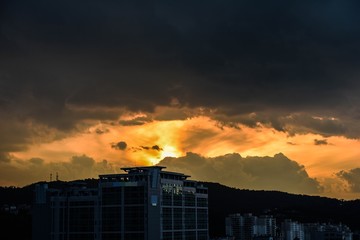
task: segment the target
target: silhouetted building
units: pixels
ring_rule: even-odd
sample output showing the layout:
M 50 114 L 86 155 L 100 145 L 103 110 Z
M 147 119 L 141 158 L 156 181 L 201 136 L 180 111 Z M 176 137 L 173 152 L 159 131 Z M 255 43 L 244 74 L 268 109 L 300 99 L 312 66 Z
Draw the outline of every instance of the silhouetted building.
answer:
M 287 220 L 285 220 L 281 225 L 282 238 L 285 240 L 305 240 L 304 225 L 295 221 Z
M 266 239 L 271 239 L 275 236 L 276 232 L 276 220 L 271 216 L 262 216 L 258 217 L 251 214 L 243 214 L 245 215 L 237 214 L 230 214 L 226 219 L 226 235 L 229 237 L 233 237 L 233 239 L 240 240 Z
M 257 239 L 260 239 L 260 237 L 264 237 L 264 239 L 268 236 L 275 237 L 276 235 L 276 219 L 272 216 L 267 215 L 263 215 L 259 217 L 258 216 L 256 227 L 257 227 L 256 232 Z
M 352 240 L 352 233 L 350 229 L 346 225 L 338 224 L 339 225 L 331 224 L 325 224 L 313 223 L 311 224 L 305 224 L 305 240 Z
M 195 181 L 187 180 L 188 176 L 180 173 L 163 171 L 163 167 L 155 166 L 153 167 L 143 167 L 123 168 L 125 174 L 100 175 L 99 183 L 97 188 L 89 188 L 77 184 L 60 189 L 47 189 L 45 184 L 36 187 L 36 197 L 34 209 L 33 239 L 70 240 L 92 239 L 97 240 L 130 239 L 134 240 L 139 239 L 164 239 L 185 239 L 208 240 L 208 198 L 207 189 Z
M 360 240 L 360 232 L 356 231 L 357 232 L 353 232 L 352 235 L 352 240 Z

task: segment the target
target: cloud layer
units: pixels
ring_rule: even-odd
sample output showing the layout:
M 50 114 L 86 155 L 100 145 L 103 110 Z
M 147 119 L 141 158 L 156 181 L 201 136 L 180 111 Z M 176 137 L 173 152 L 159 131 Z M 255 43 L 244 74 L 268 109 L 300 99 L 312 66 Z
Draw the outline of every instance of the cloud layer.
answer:
M 101 119 L 114 120 L 120 114 L 103 110 L 121 107 L 134 111 L 152 112 L 158 106 L 169 106 L 176 98 L 177 106 L 200 107 L 216 110 L 225 122 L 251 122 L 246 114 L 257 113 L 255 120 L 292 133 L 309 131 L 327 135 L 342 135 L 359 138 L 360 128 L 355 122 L 359 117 L 359 104 L 358 61 L 360 33 L 358 25 L 360 18 L 357 12 L 358 1 L 334 2 L 317 2 L 303 1 L 298 3 L 285 1 L 210 1 L 183 2 L 179 1 L 151 3 L 142 0 L 134 2 L 90 1 L 79 3 L 65 0 L 51 2 L 18 0 L 14 1 L 2 1 L 0 39 L 2 54 L 0 58 L 0 109 L 18 118 L 28 119 L 63 130 L 68 130 L 84 119 Z M 141 124 L 148 119 L 139 118 L 135 121 L 121 121 L 121 124 Z M 98 111 L 89 111 L 97 105 L 103 108 Z M 319 120 L 312 116 L 325 117 Z M 331 121 L 326 118 L 337 118 Z
M 337 176 L 345 180 L 349 187 L 349 189 L 351 192 L 360 193 L 360 168 L 356 168 L 346 171 L 344 170 L 337 173 Z
M 11 180 L 14 172 L 19 171 L 30 181 L 26 172 L 31 168 L 40 176 L 47 175 L 56 166 L 72 177 L 71 168 L 81 173 L 81 166 L 92 174 L 102 164 L 83 157 L 66 162 L 55 159 L 38 159 L 35 155 L 22 160 L 14 159 L 12 154 L 22 153 L 41 144 L 54 142 L 76 136 L 89 142 L 75 142 L 84 149 L 102 145 L 110 135 L 111 139 L 102 150 L 116 152 L 118 158 L 128 157 L 132 151 L 146 153 L 153 163 L 167 154 L 181 156 L 176 146 L 183 145 L 182 152 L 190 151 L 194 145 L 202 146 L 196 142 L 206 142 L 208 150 L 212 145 L 225 146 L 228 142 L 250 146 L 256 140 L 248 136 L 238 139 L 236 134 L 232 135 L 228 128 L 237 131 L 250 127 L 262 134 L 273 131 L 290 137 L 285 145 L 294 147 L 305 143 L 293 141 L 292 136 L 313 134 L 309 144 L 319 149 L 330 148 L 340 142 L 331 137 L 360 138 L 360 84 L 359 80 L 360 28 L 359 1 L 270 1 L 266 0 L 252 1 L 221 0 L 198 1 L 114 1 L 26 0 L 2 0 L 0 6 L 0 161 L 5 173 L 2 178 Z M 201 174 L 200 168 L 189 169 L 192 175 L 206 180 L 221 181 L 230 185 L 257 188 L 272 188 L 281 190 L 314 193 L 321 189 L 316 179 L 309 177 L 304 168 L 283 156 L 246 158 L 233 154 L 212 158 L 206 158 L 196 154 L 187 154 L 182 160 L 167 158 L 162 162 L 181 169 L 196 163 L 207 169 Z M 157 122 L 170 122 L 181 129 L 174 120 L 185 120 L 198 118 L 215 120 L 218 130 L 204 128 L 200 123 L 185 132 L 167 133 L 168 128 L 158 128 Z M 337 177 L 347 181 L 353 190 L 357 192 L 355 153 L 345 161 L 353 161 L 344 167 L 339 163 L 336 171 L 354 169 L 338 173 Z M 41 149 L 47 157 L 50 153 L 63 154 L 58 149 Z M 145 141 L 133 143 L 124 137 L 130 135 Z M 88 153 L 77 149 L 67 153 L 67 157 L 78 154 Z M 85 132 L 97 134 L 96 138 L 81 138 Z M 329 162 L 342 162 L 341 155 L 333 157 Z M 273 148 L 277 150 L 279 146 L 272 135 Z M 260 141 L 269 144 L 265 136 Z M 221 135 L 216 131 L 226 129 Z M 162 135 L 169 136 L 159 141 Z M 318 166 L 320 162 L 308 164 Z M 120 129 L 130 131 L 124 134 Z M 148 132 L 157 132 L 158 136 Z
M 65 180 L 65 181 L 89 178 L 97 178 L 99 174 L 108 174 L 118 172 L 121 170 L 113 164 L 106 161 L 108 160 L 96 161 L 92 158 L 85 155 L 74 156 L 67 161 L 57 162 L 47 162 L 43 159 L 39 158 L 35 158 L 24 160 L 16 159 L 8 155 L 8 161 L 5 162 L 0 160 L 1 174 L 1 182 L 5 185 L 18 185 L 22 186 L 39 181 L 50 181 L 50 174 L 52 174 L 54 180 L 57 173 L 60 180 Z
M 194 179 L 205 181 L 219 182 L 231 186 L 241 188 L 267 190 L 277 190 L 295 193 L 320 194 L 322 188 L 316 179 L 309 177 L 304 167 L 300 165 L 296 162 L 289 159 L 281 153 L 271 157 L 249 157 L 243 158 L 238 154 L 229 154 L 212 158 L 206 158 L 194 153 L 187 153 L 185 157 L 173 158 L 168 157 L 162 160 L 158 165 L 165 166 L 170 170 L 188 173 Z

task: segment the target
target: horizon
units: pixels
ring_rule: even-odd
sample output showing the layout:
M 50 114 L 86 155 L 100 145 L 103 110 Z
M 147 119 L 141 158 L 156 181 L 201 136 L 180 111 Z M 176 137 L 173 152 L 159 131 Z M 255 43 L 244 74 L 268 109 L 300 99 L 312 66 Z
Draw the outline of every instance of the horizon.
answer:
M 199 183 L 210 184 L 217 184 L 224 187 L 241 191 L 258 192 L 274 192 L 287 194 L 292 195 L 308 197 L 317 197 L 329 199 L 333 199 L 335 200 L 349 202 L 356 201 L 360 200 L 360 199 L 340 199 L 335 197 L 331 197 L 318 195 L 304 194 L 298 193 L 294 193 L 277 190 L 272 190 L 254 189 L 250 189 L 234 187 L 219 183 L 220 182 L 199 181 L 198 180 Z M 71 183 L 80 181 L 97 180 L 99 179 L 95 178 L 86 178 L 84 179 L 64 180 L 59 179 L 50 181 L 51 180 L 45 180 L 31 183 L 27 185 L 21 186 L 12 186 L 14 185 L 6 186 L 0 186 L 0 188 L 15 188 L 20 189 L 32 186 L 33 185 L 45 183 L 46 184 L 59 182 L 60 183 Z M 195 179 L 189 179 L 191 180 L 198 181 Z M 111 175 L 113 174 L 108 174 Z
M 334 199 L 339 201 L 343 201 L 347 202 L 356 201 L 360 200 L 360 199 L 344 199 L 333 197 L 324 196 L 313 194 L 294 193 L 273 189 L 274 190 L 268 189 L 269 190 L 261 189 L 253 189 L 241 188 L 234 186 L 230 186 L 219 182 L 205 181 L 199 181 L 187 175 L 188 176 L 188 180 L 196 181 L 200 183 L 209 184 L 216 184 L 221 186 L 224 187 L 241 191 L 258 192 L 274 192 L 287 194 L 292 195 L 310 197 L 317 197 L 330 199 Z M 119 173 L 105 173 L 101 174 L 96 178 L 90 178 L 76 179 L 64 180 L 60 179 L 60 176 L 57 180 L 56 178 L 51 180 L 50 179 L 34 182 L 31 183 L 26 185 L 20 186 L 9 185 L 7 186 L 0 186 L 2 188 L 16 188 L 20 189 L 29 187 L 33 185 L 46 183 L 44 184 L 57 183 L 63 183 L 68 184 L 66 183 L 81 182 L 92 181 L 94 180 L 99 181 L 99 178 L 101 175 L 126 174 L 126 172 L 121 172 Z M 154 165 L 152 166 L 127 166 L 123 168 L 148 167 L 155 167 L 159 165 Z M 166 167 L 160 166 L 158 167 L 162 167 L 166 169 Z M 172 171 L 165 171 L 168 172 L 174 172 Z M 185 175 L 187 174 L 185 173 L 181 173 Z
M 49 179 L 49 174 L 58 172 L 62 179 L 91 178 L 102 173 L 118 173 L 121 166 L 164 165 L 170 170 L 187 173 L 200 181 L 213 181 L 240 188 L 284 191 L 299 194 L 309 194 L 348 200 L 360 198 L 360 97 L 359 66 L 360 16 L 356 10 L 360 5 L 359 1 L 331 2 L 245 1 L 167 2 L 151 3 L 141 0 L 135 2 L 89 1 L 82 3 L 55 0 L 50 3 L 42 1 L 8 0 L 0 2 L 0 186 L 23 186 L 32 182 Z

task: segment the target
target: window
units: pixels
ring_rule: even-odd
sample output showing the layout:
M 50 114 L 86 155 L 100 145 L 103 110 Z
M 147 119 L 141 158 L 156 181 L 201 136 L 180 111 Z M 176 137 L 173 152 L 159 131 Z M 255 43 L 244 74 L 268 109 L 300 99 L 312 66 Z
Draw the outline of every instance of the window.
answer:
M 207 207 L 208 205 L 208 201 L 207 200 L 209 199 L 205 198 L 202 198 L 198 197 L 197 200 L 197 206 L 200 207 Z
M 144 189 L 143 185 L 139 187 L 125 187 L 124 190 L 124 204 L 144 204 L 145 200 Z
M 144 206 L 128 206 L 124 208 L 124 223 L 125 231 L 144 231 Z
M 105 205 L 120 205 L 121 203 L 121 187 L 111 187 L 109 188 L 102 188 L 102 204 Z
M 194 194 L 190 192 L 186 192 L 184 195 L 184 201 L 185 206 L 195 206 L 195 196 Z
M 185 229 L 196 229 L 196 213 L 194 208 L 185 208 Z
M 182 223 L 182 208 L 175 208 L 173 209 L 174 213 L 174 229 L 181 229 L 183 228 Z
M 120 231 L 121 229 L 121 207 L 103 207 L 102 210 L 102 231 Z
M 207 229 L 207 224 L 208 218 L 207 213 L 207 209 L 197 209 L 197 228 L 200 229 Z
M 162 226 L 163 230 L 171 230 L 172 228 L 172 209 L 170 208 L 163 208 L 162 211 Z

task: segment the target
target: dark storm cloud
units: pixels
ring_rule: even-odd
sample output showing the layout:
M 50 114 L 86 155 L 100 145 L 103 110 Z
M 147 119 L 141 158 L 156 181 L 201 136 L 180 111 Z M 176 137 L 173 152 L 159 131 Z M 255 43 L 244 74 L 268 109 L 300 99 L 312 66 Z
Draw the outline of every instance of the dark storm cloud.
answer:
M 7 114 L 0 114 L 0 152 L 15 151 L 24 150 L 29 140 L 28 138 L 32 133 L 31 129 L 30 129 L 24 124 L 16 119 L 11 117 L 11 115 Z
M 150 148 L 153 150 L 159 151 L 164 150 L 157 145 L 155 145 Z
M 278 154 L 273 157 L 249 157 L 243 158 L 238 154 L 229 154 L 212 158 L 206 158 L 194 153 L 187 153 L 187 156 L 176 158 L 168 157 L 159 162 L 159 166 L 166 166 L 170 170 L 183 172 L 192 176 L 192 178 L 205 181 L 213 181 L 240 188 L 278 190 L 296 193 L 319 193 L 322 188 L 317 180 L 309 177 L 304 167 L 300 165 L 296 162 L 289 159 L 282 154 Z
M 97 128 L 95 131 L 95 133 L 100 135 L 106 133 L 110 132 L 109 131 L 109 129 L 105 129 Z
M 313 132 L 328 136 L 335 135 L 346 135 L 348 130 L 344 124 L 337 119 L 329 118 L 324 118 L 314 117 L 307 114 L 295 114 L 282 119 L 284 125 L 289 125 L 288 129 L 285 129 L 291 134 L 302 132 Z
M 119 150 L 125 150 L 127 147 L 127 143 L 123 141 L 121 141 L 117 143 L 114 143 L 110 146 L 113 148 Z
M 317 145 L 328 145 L 327 139 L 314 139 L 314 144 Z
M 33 158 L 29 159 L 29 162 L 36 165 L 42 165 L 44 162 L 44 160 L 40 158 Z
M 145 150 L 149 150 L 162 151 L 163 149 L 157 145 L 153 145 L 152 147 L 148 146 L 140 146 L 141 149 Z
M 299 113 L 294 113 L 282 111 L 277 112 L 276 110 L 268 110 L 263 112 L 246 114 L 234 115 L 230 116 L 222 114 L 214 114 L 212 117 L 218 121 L 220 127 L 225 126 L 235 128 L 239 128 L 238 123 L 240 123 L 252 128 L 257 127 L 261 124 L 273 128 L 278 131 L 286 132 L 291 136 L 298 134 L 302 134 L 313 133 L 322 135 L 327 137 L 330 136 L 345 136 L 351 138 L 357 138 L 360 134 L 360 129 L 355 118 L 351 120 L 345 118 L 341 120 L 337 118 L 324 116 L 325 117 L 317 117 L 305 112 Z
M 11 156 L 7 153 L 0 152 L 0 162 L 10 162 L 11 160 Z
M 3 183 L 14 183 L 22 185 L 40 181 L 48 181 L 52 173 L 54 177 L 56 172 L 61 180 L 74 180 L 88 178 L 97 178 L 99 174 L 106 174 L 115 173 L 120 170 L 119 166 L 114 166 L 114 164 L 108 162 L 107 160 L 97 161 L 90 157 L 85 155 L 81 155 L 79 156 L 73 156 L 69 161 L 57 162 L 49 162 L 39 158 L 34 158 L 27 160 L 13 159 L 18 164 L 11 164 L 8 162 L 4 162 L 0 161 L 0 172 Z
M 16 118 L 12 115 L 8 113 L 0 111 L 0 161 L 9 161 L 12 159 L 8 152 L 13 152 L 22 151 L 27 149 L 28 144 L 34 143 L 38 143 L 40 138 L 42 142 L 48 142 L 60 136 L 54 132 L 50 132 L 47 128 L 34 126 L 31 122 L 27 121 L 22 121 Z
M 152 121 L 153 120 L 149 117 L 136 117 L 136 118 L 129 120 L 120 120 L 119 123 L 120 125 L 125 126 L 136 126 L 145 124 Z
M 180 106 L 212 108 L 229 117 L 241 114 L 272 112 L 272 118 L 264 118 L 264 122 L 279 130 L 287 131 L 281 120 L 292 113 L 306 113 L 310 116 L 326 116 L 339 118 L 337 125 L 333 122 L 322 125 L 298 119 L 292 131 L 306 131 L 329 135 L 360 136 L 360 130 L 356 128 L 355 134 L 351 135 L 356 119 L 360 118 L 359 99 L 359 67 L 360 16 L 357 10 L 360 6 L 358 1 L 246 1 L 161 1 L 156 3 L 145 1 L 95 1 L 77 2 L 66 0 L 44 1 L 6 0 L 1 2 L 0 55 L 0 108 L 22 119 L 32 119 L 59 129 L 71 129 L 82 119 L 117 119 L 115 112 L 102 112 L 75 111 L 71 106 L 88 108 L 97 107 L 123 107 L 135 111 L 153 111 L 156 106 L 167 105 L 175 98 L 179 100 Z
M 80 165 L 85 168 L 87 168 L 91 167 L 95 164 L 95 160 L 90 157 L 86 156 L 87 155 L 84 155 L 80 156 L 73 156 L 71 159 L 70 163 L 73 165 Z
M 348 171 L 339 171 L 341 172 L 337 173 L 337 176 L 346 181 L 349 185 L 351 191 L 354 192 L 359 193 L 360 191 L 360 168 L 355 168 Z

